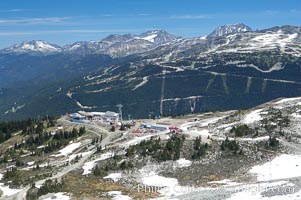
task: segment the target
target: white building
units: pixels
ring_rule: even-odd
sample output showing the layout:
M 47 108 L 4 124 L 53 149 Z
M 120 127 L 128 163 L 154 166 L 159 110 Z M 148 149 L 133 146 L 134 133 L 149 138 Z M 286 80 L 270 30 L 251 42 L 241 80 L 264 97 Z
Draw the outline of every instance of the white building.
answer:
M 101 121 L 102 121 L 103 118 L 105 114 L 105 112 L 91 112 L 79 111 L 78 113 L 86 117 L 87 120 L 96 122 Z
M 140 127 L 141 128 L 148 129 L 152 129 L 160 131 L 164 131 L 168 130 L 169 126 L 160 124 L 157 124 L 145 122 L 141 124 Z
M 119 113 L 111 112 L 112 111 L 107 111 L 104 116 L 105 117 L 103 117 L 105 121 L 110 122 L 118 122 L 119 120 Z
M 97 122 L 115 122 L 115 123 L 119 121 L 119 113 L 111 112 L 112 111 L 102 112 L 91 112 L 79 111 L 78 114 L 85 117 L 85 119 L 90 121 Z

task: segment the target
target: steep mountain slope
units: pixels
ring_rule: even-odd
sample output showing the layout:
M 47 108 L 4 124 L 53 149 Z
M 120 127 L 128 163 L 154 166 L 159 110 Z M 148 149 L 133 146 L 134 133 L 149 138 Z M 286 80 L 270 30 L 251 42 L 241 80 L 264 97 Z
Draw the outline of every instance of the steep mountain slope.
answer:
M 63 48 L 62 52 L 45 57 L 41 56 L 37 58 L 51 62 L 51 56 L 56 58 L 65 59 L 54 74 L 49 71 L 39 73 L 44 75 L 29 82 L 27 86 L 33 92 L 25 94 L 21 89 L 12 96 L 16 87 L 11 85 L 2 88 L 4 100 L 0 110 L 0 118 L 24 117 L 30 115 L 58 114 L 80 110 L 117 110 L 116 104 L 123 104 L 125 115 L 130 114 L 134 117 L 146 117 L 150 115 L 167 114 L 178 114 L 213 110 L 236 109 L 250 107 L 280 97 L 301 96 L 301 67 L 301 32 L 299 27 L 288 26 L 276 27 L 259 31 L 251 31 L 245 25 L 241 24 L 231 28 L 226 27 L 216 35 L 197 38 L 179 38 L 162 31 L 155 30 L 138 35 L 111 35 L 100 41 L 78 42 Z M 37 86 L 41 80 L 52 80 L 47 84 Z M 14 65 L 10 62 L 3 68 L 7 70 Z M 6 71 L 7 80 L 14 78 Z M 8 54 L 3 54 L 3 60 L 7 59 Z M 37 62 L 33 54 L 31 62 Z M 24 73 L 30 74 L 30 70 L 24 69 Z M 6 112 L 16 107 L 13 112 Z M 71 62 L 65 62 L 67 57 Z M 19 67 L 24 66 L 21 61 Z M 27 59 L 27 55 L 22 55 Z M 67 75 L 72 71 L 71 75 Z
M 10 54 L 6 55 L 0 54 L 0 71 L 3 76 L 0 80 L 1 87 L 17 85 L 21 82 L 25 81 L 38 80 L 44 77 L 50 77 L 44 81 L 59 80 L 63 78 L 65 79 L 73 75 L 82 75 L 89 72 L 93 71 L 99 67 L 104 67 L 108 64 L 111 64 L 113 60 L 110 56 L 106 55 L 99 55 L 95 56 L 91 55 L 86 57 L 79 60 L 74 58 L 73 55 L 57 54 L 50 55 L 24 54 Z M 51 77 L 52 74 L 56 74 L 55 76 Z M 60 71 L 60 73 L 56 72 Z
M 84 105 L 88 110 L 95 109 L 102 110 L 108 108 L 116 110 L 115 105 L 122 103 L 124 106 L 124 112 L 129 113 L 135 116 L 147 116 L 150 111 L 156 115 L 160 113 L 160 102 L 162 99 L 163 107 L 163 114 L 177 114 L 195 112 L 199 112 L 207 110 L 233 109 L 238 108 L 250 107 L 280 96 L 291 96 L 300 95 L 301 81 L 297 76 L 287 79 L 286 74 L 299 74 L 301 71 L 299 67 L 301 59 L 298 61 L 286 64 L 286 68 L 280 71 L 273 71 L 270 73 L 265 73 L 252 68 L 247 68 L 238 67 L 234 65 L 228 66 L 222 64 L 215 68 L 199 68 L 191 69 L 190 66 L 183 67 L 183 62 L 177 62 L 172 65 L 159 64 L 135 63 L 111 67 L 101 72 L 85 77 L 79 85 L 70 89 L 69 94 L 73 94 L 70 97 Z M 164 81 L 164 89 L 161 88 Z

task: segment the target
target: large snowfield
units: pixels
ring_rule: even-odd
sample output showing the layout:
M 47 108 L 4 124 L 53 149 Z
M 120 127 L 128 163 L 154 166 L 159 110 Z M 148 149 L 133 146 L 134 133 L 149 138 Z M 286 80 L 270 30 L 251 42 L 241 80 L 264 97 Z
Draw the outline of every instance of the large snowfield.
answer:
M 295 155 L 282 154 L 271 161 L 266 163 L 262 165 L 254 166 L 249 172 L 257 176 L 257 180 L 260 181 L 266 181 L 296 177 L 301 176 L 301 156 Z
M 278 156 L 269 162 L 262 165 L 254 166 L 249 172 L 257 176 L 257 181 L 268 181 L 259 184 L 255 184 L 247 185 L 246 189 L 234 194 L 226 200 L 239 200 L 243 199 L 254 200 L 285 200 L 289 199 L 294 200 L 301 200 L 301 191 L 294 191 L 285 195 L 278 195 L 269 197 L 265 197 L 260 193 L 267 191 L 271 188 L 278 185 L 282 191 L 286 189 L 288 191 L 292 191 L 294 184 L 290 183 L 287 181 L 283 181 L 280 179 L 286 179 L 301 176 L 301 156 L 297 155 L 281 154 L 283 155 Z M 277 181 L 275 182 L 268 182 L 270 181 Z

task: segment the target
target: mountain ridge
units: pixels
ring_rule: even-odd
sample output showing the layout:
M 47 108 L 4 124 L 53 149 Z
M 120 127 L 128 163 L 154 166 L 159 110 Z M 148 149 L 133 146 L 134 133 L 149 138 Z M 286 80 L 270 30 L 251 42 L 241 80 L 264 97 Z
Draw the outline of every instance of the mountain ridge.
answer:
M 252 29 L 248 26 L 242 23 L 238 23 L 240 24 L 229 24 L 221 26 L 217 28 L 211 33 L 206 37 L 219 37 L 228 35 L 238 33 L 252 32 Z
M 210 34 L 206 37 L 186 38 L 177 37 L 163 30 L 153 30 L 147 31 L 138 35 L 130 34 L 112 34 L 98 41 L 79 41 L 62 46 L 50 43 L 40 40 L 35 40 L 28 42 L 24 42 L 0 50 L 0 54 L 23 54 L 42 55 L 57 54 L 61 53 L 66 54 L 73 54 L 79 56 L 84 56 L 94 54 L 106 54 L 114 58 L 118 58 L 134 54 L 151 51 L 161 46 L 172 45 L 176 47 L 183 44 L 192 45 L 199 43 L 206 49 L 209 50 L 211 45 L 219 45 L 219 47 L 230 44 L 233 41 L 238 41 L 244 37 L 254 36 L 262 34 L 276 33 L 289 34 L 297 33 L 297 37 L 300 37 L 301 33 L 301 27 L 288 25 L 280 26 L 254 31 L 246 25 L 242 23 L 238 24 L 224 25 L 217 28 Z M 265 36 L 269 38 L 269 35 Z
M 153 48 L 159 45 L 170 42 L 176 39 L 177 37 L 169 33 L 164 30 L 150 30 L 139 35 L 129 34 L 113 34 L 109 35 L 102 39 L 98 41 L 78 41 L 71 44 L 60 46 L 55 44 L 51 44 L 47 42 L 40 40 L 25 41 L 0 50 L 0 53 L 4 54 L 7 53 L 13 54 L 14 53 L 36 53 L 43 54 L 47 55 L 53 53 L 67 53 L 81 55 L 93 54 L 97 53 L 102 54 L 108 54 L 114 57 L 119 57 L 128 55 L 126 53 L 122 52 L 124 47 L 125 49 L 132 53 L 136 53 Z M 121 48 L 115 54 L 113 48 Z
M 291 26 L 283 26 L 277 28 L 273 27 L 262 31 L 242 32 L 215 37 L 180 38 L 172 37 L 170 42 L 159 43 L 156 45 L 152 42 L 157 32 L 150 32 L 146 35 L 135 36 L 131 35 L 111 35 L 102 42 L 90 41 L 94 46 L 103 45 L 101 52 L 88 48 L 83 48 L 84 52 L 70 53 L 60 53 L 48 55 L 38 54 L 31 55 L 23 54 L 0 54 L 0 70 L 3 75 L 0 81 L 1 86 L 0 111 L 0 118 L 9 119 L 31 115 L 44 114 L 57 114 L 82 110 L 103 109 L 116 111 L 116 104 L 124 104 L 124 114 L 129 113 L 136 117 L 147 117 L 149 113 L 160 114 L 160 105 L 163 105 L 163 114 L 178 114 L 204 111 L 247 108 L 280 97 L 286 97 L 301 96 L 301 80 L 299 75 L 301 71 L 301 39 L 300 28 Z

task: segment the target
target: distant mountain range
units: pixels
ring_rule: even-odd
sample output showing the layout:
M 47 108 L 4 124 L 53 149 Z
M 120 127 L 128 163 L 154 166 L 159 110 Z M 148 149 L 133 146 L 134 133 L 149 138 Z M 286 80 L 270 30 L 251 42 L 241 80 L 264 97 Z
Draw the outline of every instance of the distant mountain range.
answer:
M 300 27 L 289 26 L 275 27 L 268 29 L 258 31 L 254 31 L 249 27 L 242 23 L 238 24 L 221 26 L 216 29 L 206 37 L 192 38 L 185 38 L 177 37 L 163 30 L 158 30 L 148 31 L 139 35 L 128 34 L 120 35 L 110 35 L 103 39 L 98 41 L 85 41 L 77 42 L 62 47 L 55 44 L 51 44 L 41 40 L 36 40 L 22 43 L 0 50 L 0 54 L 29 54 L 34 55 L 65 54 L 70 54 L 84 56 L 94 54 L 103 54 L 108 55 L 114 58 L 118 58 L 130 55 L 154 50 L 160 46 L 164 48 L 167 46 L 171 48 L 182 46 L 183 50 L 188 49 L 190 44 L 199 44 L 204 48 L 211 51 L 214 51 L 222 49 L 228 49 L 234 46 L 237 46 L 235 50 L 242 51 L 253 50 L 259 48 L 272 49 L 286 47 L 298 54 L 300 53 L 298 47 L 289 47 L 295 42 L 300 42 Z M 286 49 L 280 49 L 284 51 Z
M 139 53 L 156 47 L 159 45 L 174 41 L 177 37 L 168 33 L 163 30 L 152 30 L 139 35 L 128 34 L 120 35 L 111 35 L 99 41 L 88 41 L 76 42 L 72 44 L 61 47 L 59 45 L 51 44 L 41 40 L 37 40 L 26 42 L 3 49 L 0 53 L 7 54 L 20 54 L 29 53 L 33 54 L 35 53 L 47 55 L 56 53 L 73 54 L 84 56 L 90 54 L 107 54 L 113 57 L 120 57 L 135 53 Z
M 163 30 L 155 30 L 137 35 L 130 34 L 118 35 L 111 35 L 99 41 L 84 41 L 62 46 L 52 44 L 39 40 L 25 42 L 0 50 L 0 70 L 2 77 L 0 81 L 0 119 L 11 119 L 48 114 L 53 115 L 80 110 L 117 110 L 116 104 L 124 104 L 124 113 L 137 117 L 145 117 L 149 115 L 165 114 L 177 114 L 213 110 L 234 109 L 250 107 L 278 97 L 288 97 L 301 95 L 301 57 L 301 28 L 294 26 L 283 26 L 254 31 L 249 27 L 243 24 L 227 25 L 219 27 L 206 37 L 184 38 L 175 36 Z

